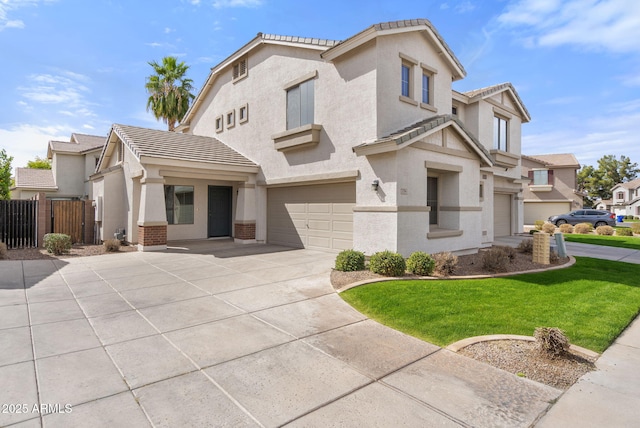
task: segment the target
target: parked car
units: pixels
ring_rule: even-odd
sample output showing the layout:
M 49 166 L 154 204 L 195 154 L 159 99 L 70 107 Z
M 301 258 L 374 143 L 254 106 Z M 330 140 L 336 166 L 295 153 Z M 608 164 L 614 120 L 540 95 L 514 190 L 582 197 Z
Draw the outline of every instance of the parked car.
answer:
M 548 221 L 555 224 L 557 226 L 568 223 L 574 225 L 581 223 L 591 223 L 595 227 L 607 225 L 612 226 L 616 226 L 616 215 L 610 212 L 601 210 L 585 209 L 581 210 L 575 210 L 568 213 L 567 214 L 555 215 L 549 217 Z

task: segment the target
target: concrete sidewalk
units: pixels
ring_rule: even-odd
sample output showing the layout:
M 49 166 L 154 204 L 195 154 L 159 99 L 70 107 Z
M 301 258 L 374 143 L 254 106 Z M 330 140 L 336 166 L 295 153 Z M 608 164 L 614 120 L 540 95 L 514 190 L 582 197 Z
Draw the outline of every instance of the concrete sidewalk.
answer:
M 597 370 L 586 374 L 575 384 L 563 394 L 560 398 L 539 421 L 535 426 L 542 428 L 569 427 L 630 427 L 640 425 L 640 331 L 640 318 L 636 318 L 628 327 L 601 356 L 596 363 Z M 640 264 L 640 251 L 621 248 L 566 242 L 567 254 L 631 263 Z M 522 240 L 531 238 L 520 236 L 512 236 L 499 239 L 496 243 L 515 247 Z

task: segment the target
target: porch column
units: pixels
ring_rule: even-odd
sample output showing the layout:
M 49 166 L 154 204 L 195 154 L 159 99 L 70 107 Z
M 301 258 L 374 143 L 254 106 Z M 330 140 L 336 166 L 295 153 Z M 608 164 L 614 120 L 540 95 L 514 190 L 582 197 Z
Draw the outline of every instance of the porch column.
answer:
M 234 241 L 238 243 L 256 243 L 256 200 L 255 184 L 243 183 L 238 187 L 236 209 L 236 214 L 234 224 L 235 233 L 234 234 Z
M 155 251 L 167 249 L 167 224 L 164 196 L 164 179 L 158 176 L 154 177 L 146 176 L 140 180 L 141 185 L 139 215 L 137 224 L 138 226 L 138 251 Z M 149 175 L 148 169 L 146 174 Z

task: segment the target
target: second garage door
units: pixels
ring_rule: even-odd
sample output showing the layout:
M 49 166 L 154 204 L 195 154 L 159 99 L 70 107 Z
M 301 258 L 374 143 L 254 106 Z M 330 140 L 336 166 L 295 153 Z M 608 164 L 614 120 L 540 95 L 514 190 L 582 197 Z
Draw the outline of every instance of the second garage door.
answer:
M 507 236 L 511 235 L 511 194 L 494 194 L 494 237 Z
M 353 211 L 355 204 L 355 183 L 342 183 L 338 184 L 286 187 L 268 189 L 267 230 L 267 243 L 303 248 L 330 250 L 352 249 Z

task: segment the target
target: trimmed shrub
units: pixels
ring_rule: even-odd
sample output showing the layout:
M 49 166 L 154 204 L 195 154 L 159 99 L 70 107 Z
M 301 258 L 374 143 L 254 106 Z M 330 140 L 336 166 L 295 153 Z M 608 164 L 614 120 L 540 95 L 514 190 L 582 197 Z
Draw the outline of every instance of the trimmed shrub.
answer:
M 489 271 L 494 272 L 507 272 L 507 265 L 509 261 L 508 257 L 502 248 L 492 248 L 482 252 L 482 260 L 483 268 Z
M 435 272 L 443 276 L 447 276 L 452 275 L 455 271 L 458 262 L 458 258 L 453 254 L 449 252 L 440 252 L 432 255 L 435 262 Z
M 614 231 L 613 227 L 606 225 L 608 226 L 598 226 L 596 229 L 596 235 L 612 236 L 614 232 Z
M 370 271 L 379 274 L 386 276 L 403 276 L 406 270 L 406 263 L 404 258 L 399 254 L 387 250 L 380 252 L 378 252 L 372 255 L 369 262 Z
M 554 234 L 556 230 L 556 226 L 552 223 L 545 223 L 542 227 L 542 231 L 549 234 L 549 235 L 553 235 Z
M 516 249 L 510 246 L 494 246 L 491 248 L 496 249 L 502 251 L 504 255 L 508 260 L 510 262 L 512 262 L 516 257 Z
M 534 335 L 539 351 L 551 358 L 559 357 L 567 352 L 570 346 L 569 340 L 561 329 L 553 327 L 539 327 L 535 329 Z
M 545 221 L 543 220 L 537 220 L 534 222 L 535 230 L 542 230 L 542 228 L 545 223 Z
M 6 259 L 7 257 L 7 247 L 5 243 L 4 242 L 0 242 L 0 260 Z
M 633 236 L 633 232 L 632 229 L 628 228 L 617 228 L 615 232 L 615 235 L 618 236 Z
M 116 239 L 108 239 L 103 242 L 104 249 L 108 252 L 118 252 L 120 248 L 121 244 L 120 240 Z
M 524 239 L 519 243 L 517 247 L 517 251 L 518 251 L 525 254 L 532 254 L 533 252 L 533 239 Z
M 640 234 L 640 223 L 634 223 L 631 225 L 631 229 L 634 234 Z
M 420 251 L 416 251 L 410 255 L 406 263 L 408 271 L 417 275 L 424 276 L 429 276 L 433 273 L 435 266 L 435 262 L 433 258 L 428 254 Z
M 43 240 L 44 246 L 48 253 L 51 253 L 55 255 L 60 255 L 68 252 L 72 248 L 71 238 L 69 235 L 57 233 L 48 233 L 50 234 L 45 234 Z
M 345 272 L 356 271 L 365 269 L 365 256 L 362 252 L 354 250 L 343 250 L 337 255 L 335 265 L 336 270 Z
M 535 229 L 531 229 L 529 232 L 530 235 L 532 235 L 539 232 L 539 230 Z
M 590 234 L 593 229 L 593 225 L 589 223 L 580 223 L 574 226 L 574 233 L 577 234 Z
M 568 224 L 563 224 L 559 226 L 559 229 L 561 233 L 565 234 L 569 234 L 573 233 L 574 228 L 572 225 L 567 223 Z

